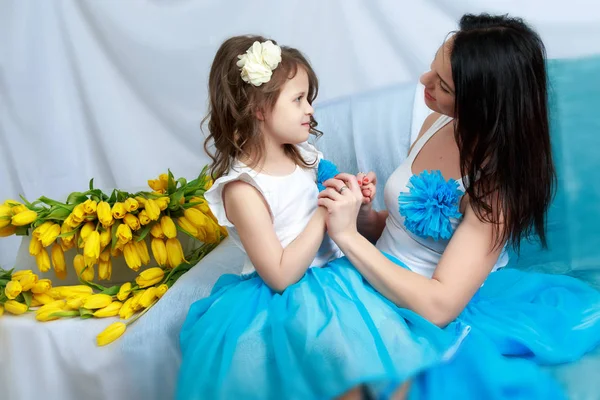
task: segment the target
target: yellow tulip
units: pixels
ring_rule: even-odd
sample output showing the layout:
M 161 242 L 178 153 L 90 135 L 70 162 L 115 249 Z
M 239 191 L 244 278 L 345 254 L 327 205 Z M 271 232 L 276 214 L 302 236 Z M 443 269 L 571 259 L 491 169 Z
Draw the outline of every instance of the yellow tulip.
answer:
M 0 205 L 0 229 L 1 229 L 7 226 L 11 223 L 12 213 L 11 207 L 4 205 Z
M 73 285 L 69 286 L 61 286 L 55 287 L 48 292 L 49 295 L 56 298 L 67 298 L 76 295 L 92 294 L 93 292 L 92 288 L 86 285 Z
M 64 303 L 64 300 L 57 300 L 50 296 L 49 294 L 45 293 L 42 293 L 38 294 L 33 294 L 33 298 L 39 303 L 46 305 L 55 304 L 53 305 L 59 304 L 55 302 L 60 302 Z
M 90 221 L 83 225 L 83 226 L 80 231 L 80 237 L 85 241 L 87 240 L 91 233 L 95 231 L 96 229 L 96 224 Z
M 55 274 L 58 279 L 62 280 L 66 279 L 67 275 L 67 270 L 65 269 L 66 270 L 55 271 Z
M 127 299 L 131 293 L 131 290 L 132 286 L 130 282 L 127 282 L 122 285 L 121 286 L 117 295 L 117 299 L 120 301 L 123 301 Z
M 21 213 L 28 210 L 28 208 L 21 204 L 19 204 L 11 207 L 11 210 L 12 214 L 16 214 Z
M 158 265 L 162 266 L 166 265 L 167 261 L 167 251 L 165 242 L 162 240 L 157 238 L 153 238 L 151 242 L 151 247 L 154 258 Z
M 52 288 L 52 284 L 50 280 L 48 279 L 41 279 L 31 288 L 31 292 L 35 294 L 42 294 L 47 292 Z
M 135 311 L 139 310 L 142 307 L 138 305 L 139 301 L 139 300 L 141 297 L 145 292 L 144 290 L 140 290 L 136 292 L 135 292 L 132 298 L 132 301 L 131 306 L 134 310 Z
M 146 242 L 143 240 L 139 241 L 135 241 L 136 249 L 140 258 L 142 265 L 148 265 L 150 261 L 150 258 Z
M 64 252 L 61 246 L 57 242 L 52 246 L 51 253 L 51 258 L 55 273 L 66 272 L 66 265 L 65 261 Z
M 154 267 L 145 270 L 141 272 L 135 280 L 140 288 L 145 288 L 156 284 L 161 281 L 164 277 L 164 270 L 158 267 Z
M 74 215 L 72 213 L 64 220 L 63 225 L 64 226 L 65 225 L 70 228 L 71 228 L 71 230 L 77 227 L 82 221 L 83 220 L 76 220 Z
M 112 240 L 110 231 L 106 230 L 105 230 L 100 233 L 100 245 L 103 250 L 111 241 Z
M 92 294 L 82 294 L 78 295 L 74 295 L 69 297 L 66 301 L 66 306 L 71 309 L 74 310 L 78 310 L 83 306 L 85 302 L 91 295 Z
M 138 218 L 140 222 L 140 224 L 144 226 L 145 225 L 149 224 L 151 221 L 145 209 L 142 209 L 138 215 Z
M 183 229 L 193 236 L 197 236 L 198 234 L 198 229 L 184 216 L 177 218 L 177 224 Z
M 122 302 L 114 301 L 107 306 L 98 310 L 93 313 L 94 317 L 101 318 L 108 317 L 112 317 L 118 315 L 120 310 L 122 306 Z
M 171 218 L 172 217 L 168 216 L 165 215 L 160 218 L 160 223 L 161 229 L 165 236 L 169 239 L 177 237 L 177 230 L 175 224 Z
M 150 220 L 154 221 L 158 220 L 161 211 L 158 205 L 155 200 L 151 199 L 147 199 L 145 210 L 147 215 Z
M 6 296 L 10 299 L 14 299 L 21 294 L 22 290 L 22 288 L 21 284 L 17 281 L 9 281 L 6 286 L 4 291 Z
M 158 238 L 163 239 L 165 236 L 162 230 L 161 225 L 162 224 L 157 223 L 153 225 L 150 230 L 150 234 L 155 238 Z
M 139 207 L 139 202 L 134 198 L 127 198 L 124 204 L 125 204 L 126 211 L 130 213 L 137 210 Z
M 82 222 L 85 217 L 86 212 L 85 211 L 83 204 L 79 204 L 74 207 L 74 208 L 72 212 L 73 218 L 76 222 Z
M 148 287 L 139 298 L 138 301 L 137 305 L 142 308 L 146 308 L 150 306 L 156 297 L 156 288 L 154 287 Z
M 65 220 L 61 226 L 61 235 L 67 234 L 68 233 L 73 232 L 74 228 L 67 224 Z M 61 237 L 61 241 L 67 244 L 74 241 L 75 237 L 75 233 Z
M 99 260 L 102 261 L 109 261 L 111 258 L 110 249 L 105 249 L 100 255 Z
M 45 272 L 49 271 L 51 266 L 50 262 L 50 258 L 47 251 L 45 249 L 41 249 L 43 250 L 37 255 L 36 256 L 36 263 L 40 272 Z
M 57 238 L 60 234 L 61 233 L 61 229 L 60 225 L 53 223 L 51 226 L 44 230 L 45 231 L 41 234 L 39 239 L 44 247 L 48 247 L 50 244 L 54 243 Z
M 78 276 L 80 276 L 83 280 L 88 281 L 92 281 L 95 276 L 95 271 L 93 266 L 86 267 L 84 256 L 78 253 L 74 258 L 74 268 Z
M 97 202 L 91 199 L 87 199 L 83 204 L 83 208 L 86 214 L 91 214 L 96 213 L 97 209 Z
M 20 315 L 25 313 L 28 309 L 27 305 L 22 303 L 20 303 L 15 300 L 9 300 L 4 303 L 4 309 L 8 312 L 14 315 Z
M 40 239 L 41 235 L 51 226 L 54 224 L 54 223 L 50 221 L 47 221 L 38 226 L 33 230 L 32 235 L 33 236 L 39 239 Z
M 166 244 L 167 257 L 168 265 L 172 268 L 174 268 L 181 264 L 185 260 L 181 244 L 177 238 L 167 239 Z
M 212 186 L 214 182 L 213 181 L 210 177 L 204 185 L 204 189 L 207 190 L 209 190 Z
M 120 224 L 117 229 L 116 234 L 117 239 L 119 244 L 125 244 L 131 241 L 132 239 L 132 233 L 130 227 L 126 224 Z
M 36 212 L 32 210 L 25 210 L 13 216 L 11 221 L 12 225 L 17 226 L 23 226 L 28 225 L 35 221 L 36 220 L 38 216 Z
M 168 288 L 169 287 L 165 284 L 162 284 L 158 286 L 156 291 L 156 295 L 159 299 L 167 292 Z
M 93 231 L 86 240 L 84 250 L 84 258 L 86 266 L 92 266 L 97 262 L 100 255 L 101 248 L 100 247 L 100 235 L 98 231 Z
M 206 226 L 211 222 L 209 217 L 205 214 L 199 210 L 194 208 L 189 208 L 184 211 L 184 215 L 191 223 L 197 227 L 201 227 Z
M 139 220 L 135 215 L 131 214 L 127 213 L 129 214 L 126 214 L 123 220 L 131 230 L 139 230 L 141 225 Z
M 132 306 L 132 304 L 133 298 L 129 298 L 123 305 L 119 311 L 119 315 L 121 319 L 127 319 L 131 317 L 134 313 L 135 311 Z
M 144 197 L 138 196 L 134 199 L 138 202 L 139 208 L 145 208 L 146 200 Z
M 147 182 L 150 188 L 157 192 L 161 193 L 161 194 L 165 192 L 166 188 L 167 187 L 163 187 L 162 182 L 161 184 L 160 180 L 148 180 Z
M 112 262 L 110 259 L 106 261 L 100 260 L 99 262 L 98 271 L 98 275 L 100 280 L 109 280 L 111 279 L 112 271 Z
M 31 256 L 35 256 L 39 254 L 42 251 L 43 247 L 41 242 L 37 237 L 33 236 L 32 236 L 30 241 L 29 248 L 29 252 Z
M 14 281 L 18 281 L 22 287 L 22 291 L 27 291 L 31 289 L 38 281 L 38 277 L 35 273 L 34 275 L 30 270 L 27 270 L 25 274 L 18 274 L 14 273 L 11 279 Z
M 12 225 L 8 225 L 3 228 L 0 228 L 0 237 L 5 237 L 12 236 L 16 231 L 16 227 Z
M 123 245 L 116 244 L 118 245 L 113 249 L 110 250 L 110 253 L 113 258 L 117 258 L 121 256 L 122 254 L 122 249 Z
M 40 322 L 46 322 L 56 320 L 60 318 L 60 315 L 56 315 L 56 314 L 63 313 L 65 309 L 59 308 L 50 308 L 41 312 L 37 311 L 36 314 L 36 320 Z
M 124 245 L 123 254 L 125 258 L 127 264 L 129 268 L 135 271 L 139 270 L 142 264 L 139 254 L 137 250 L 137 246 L 134 243 L 130 242 Z
M 84 304 L 84 308 L 91 310 L 94 309 L 98 309 L 103 308 L 111 304 L 112 300 L 112 296 L 105 294 L 94 294 L 87 298 Z
M 126 324 L 121 322 L 115 322 L 110 325 L 102 332 L 96 338 L 98 346 L 102 346 L 107 345 L 111 343 L 117 339 L 125 332 L 126 328 Z
M 167 208 L 170 202 L 170 198 L 168 197 L 161 197 L 155 200 L 157 205 L 158 205 L 160 210 L 163 211 Z
M 38 299 L 33 298 L 31 299 L 30 308 L 33 307 L 38 307 L 44 305 L 37 300 Z
M 120 202 L 116 202 L 113 206 L 111 212 L 112 210 L 112 215 L 114 219 L 122 219 L 125 215 L 127 211 L 126 210 L 124 203 Z
M 102 201 L 97 205 L 97 215 L 99 220 L 103 226 L 111 226 L 113 223 L 113 216 L 111 210 L 110 204 L 106 202 Z
M 11 278 L 13 280 L 18 280 L 25 276 L 31 275 L 35 275 L 32 270 L 19 270 L 12 273 Z
M 1 303 L 0 306 L 0 318 L 4 313 L 4 307 Z

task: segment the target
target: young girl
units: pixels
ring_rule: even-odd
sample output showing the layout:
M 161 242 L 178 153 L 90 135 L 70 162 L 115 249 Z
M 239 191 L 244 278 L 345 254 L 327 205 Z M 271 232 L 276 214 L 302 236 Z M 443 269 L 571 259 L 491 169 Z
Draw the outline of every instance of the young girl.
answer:
M 460 322 L 442 330 L 409 310 L 400 310 L 372 289 L 353 268 L 318 268 L 341 254 L 325 233 L 327 210 L 317 207 L 318 190 L 316 180 L 323 155 L 306 142 L 310 135 L 318 135 L 312 104 L 318 92 L 317 78 L 309 63 L 299 51 L 256 36 L 239 36 L 225 41 L 215 55 L 209 78 L 210 106 L 208 118 L 210 134 L 207 140 L 214 143 L 212 172 L 217 181 L 205 196 L 219 223 L 227 227 L 230 237 L 248 254 L 242 276 L 225 275 L 216 283 L 211 296 L 192 304 L 180 337 L 183 357 L 176 396 L 183 399 L 322 399 L 340 397 L 359 384 L 402 380 L 450 355 L 464 333 Z

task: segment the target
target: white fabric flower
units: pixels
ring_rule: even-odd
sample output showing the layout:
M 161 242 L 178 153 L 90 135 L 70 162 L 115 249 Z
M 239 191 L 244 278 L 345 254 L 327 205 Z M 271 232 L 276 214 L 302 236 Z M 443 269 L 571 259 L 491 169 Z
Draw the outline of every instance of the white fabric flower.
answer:
M 238 56 L 239 60 L 236 65 L 241 68 L 241 76 L 244 81 L 250 83 L 255 86 L 259 86 L 270 81 L 272 75 L 272 71 L 278 66 L 281 61 L 281 48 L 270 41 L 262 43 L 255 41 L 251 47 L 247 50 L 245 54 Z

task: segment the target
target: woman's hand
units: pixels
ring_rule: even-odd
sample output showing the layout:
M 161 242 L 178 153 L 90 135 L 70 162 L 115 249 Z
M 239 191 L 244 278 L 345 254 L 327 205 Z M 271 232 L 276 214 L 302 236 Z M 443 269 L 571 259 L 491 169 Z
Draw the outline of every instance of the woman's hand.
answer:
M 343 173 L 337 175 L 336 178 L 330 179 L 324 182 L 325 189 L 319 194 L 318 205 L 326 208 L 328 212 L 327 227 L 329 236 L 336 242 L 345 235 L 352 235 L 357 233 L 357 217 L 363 201 L 363 196 L 361 189 L 355 176 L 349 174 Z

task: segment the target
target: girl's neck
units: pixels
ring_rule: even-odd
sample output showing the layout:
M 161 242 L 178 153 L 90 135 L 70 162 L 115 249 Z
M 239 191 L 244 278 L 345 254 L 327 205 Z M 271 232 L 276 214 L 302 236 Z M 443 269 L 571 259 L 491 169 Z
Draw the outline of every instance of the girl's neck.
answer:
M 254 155 L 250 155 L 250 157 L 241 159 L 242 162 L 253 167 L 256 171 L 275 176 L 283 176 L 288 175 L 295 171 L 296 165 L 292 159 L 286 154 L 284 145 L 268 141 L 266 141 L 263 154 L 261 158 L 257 160 Z

